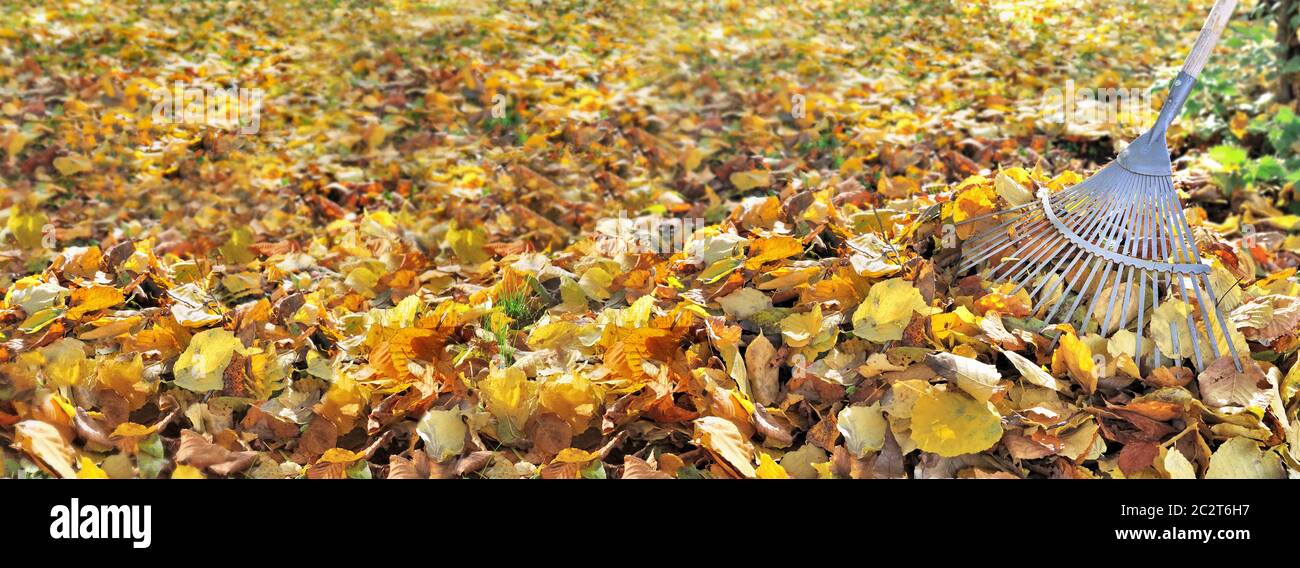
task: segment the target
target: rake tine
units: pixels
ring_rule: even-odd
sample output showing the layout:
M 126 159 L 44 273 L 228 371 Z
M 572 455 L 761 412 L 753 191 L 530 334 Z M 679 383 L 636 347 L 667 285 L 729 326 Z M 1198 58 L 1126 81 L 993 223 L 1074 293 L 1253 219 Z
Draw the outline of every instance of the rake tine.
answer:
M 1043 295 L 1050 296 L 1064 282 L 1065 277 L 1079 260 L 1091 255 L 1081 248 L 1075 246 L 1073 252 L 1058 256 L 1055 265 L 1047 270 L 1048 274 L 1055 273 L 1068 259 L 1069 263 L 1063 270 L 1061 277 L 1056 279 L 1043 279 L 1030 294 L 1030 298 L 1037 297 L 1042 288 L 1049 282 L 1053 284 Z M 1077 232 L 1086 239 L 1113 216 L 1108 210 L 1115 199 L 1112 192 L 1107 193 L 1112 196 L 1104 203 L 1104 207 L 1093 208 L 1092 212 L 1080 224 L 1081 230 Z M 1030 280 L 1025 280 L 1015 289 L 1018 290 Z
M 1169 253 L 1175 262 L 1183 262 L 1187 260 L 1181 240 L 1181 236 L 1173 226 L 1174 222 L 1171 211 L 1170 201 L 1171 197 L 1176 203 L 1177 197 L 1168 190 L 1173 187 L 1161 185 L 1157 208 L 1163 233 L 1168 240 Z M 1181 297 L 1184 302 L 1190 303 L 1186 291 L 1183 275 L 1177 274 L 1177 285 L 1175 289 L 1175 274 L 1171 273 L 1167 275 L 1169 288 L 1167 296 L 1171 299 L 1176 296 Z M 1198 367 L 1200 363 L 1199 345 L 1197 341 L 1194 327 L 1189 314 L 1189 332 Z M 1170 325 L 1174 340 L 1175 351 L 1181 354 L 1175 323 L 1171 321 Z
M 1180 340 L 1177 331 L 1175 322 L 1170 321 L 1169 325 L 1174 352 L 1179 355 L 1181 354 Z M 1180 357 L 1173 362 L 1181 362 L 1181 357 Z
M 1018 216 L 978 235 L 967 241 L 966 245 L 979 249 L 987 250 L 987 247 L 999 243 L 998 237 L 1004 236 L 1005 230 L 1018 222 L 1022 223 L 1020 233 L 1017 237 L 1030 234 L 1030 230 L 1040 226 L 1047 227 L 1046 220 L 1041 207 L 1036 207 L 1027 213 Z M 1085 182 L 1050 197 L 1051 201 L 1056 202 L 1056 206 L 1065 206 L 1089 203 L 1096 198 L 1096 192 L 1090 189 L 1084 190 Z M 1031 204 L 1040 205 L 1036 199 Z
M 1043 292 L 1044 296 L 1049 296 L 1057 290 L 1065 280 L 1065 276 L 1083 256 L 1088 256 L 1086 252 L 1081 249 L 1076 248 L 1072 252 L 1057 256 L 1055 266 L 1048 267 L 1053 261 L 1051 260 L 1040 266 L 1040 270 L 1034 272 L 1031 276 L 1020 281 L 1016 288 L 1011 291 L 1013 295 L 1042 273 L 1046 273 L 1049 277 L 1041 279 L 1029 294 L 1031 298 L 1039 297 L 1039 293 Z M 1061 273 L 1057 278 L 1050 278 L 1059 268 Z M 1060 265 L 1068 260 L 1069 264 L 1062 270 Z M 1050 281 L 1051 287 L 1045 291 L 1043 289 Z
M 1160 249 L 1161 260 L 1178 261 L 1178 252 L 1174 250 L 1173 233 L 1170 229 L 1169 210 L 1166 203 L 1167 197 L 1164 191 L 1156 191 L 1156 206 L 1153 211 L 1156 215 L 1156 227 L 1161 236 L 1157 244 Z M 1170 334 L 1174 342 L 1174 357 L 1170 361 L 1171 365 L 1182 363 L 1182 349 L 1179 345 L 1178 336 L 1178 330 L 1174 325 L 1174 321 L 1169 321 Z M 1165 273 L 1165 300 L 1174 299 L 1174 274 Z M 1156 308 L 1161 307 L 1157 297 Z
M 1060 233 L 1055 231 L 1049 231 L 1051 235 L 1047 240 L 1041 242 L 1029 252 L 1024 255 L 1017 263 L 1006 271 L 1015 273 L 1005 280 L 1022 282 L 1015 289 L 1017 292 L 1023 285 L 1022 276 L 1037 263 L 1040 270 L 1047 261 L 1039 262 L 1031 260 L 1039 256 L 1040 251 L 1046 252 L 1045 247 L 1050 244 L 1054 246 L 1058 244 L 1068 243 Z M 1098 209 L 1105 209 L 1101 207 L 1092 207 L 1092 213 L 1096 214 Z M 1016 272 L 1016 268 L 1028 261 L 1022 269 Z M 1025 247 L 1032 246 L 1032 242 L 1025 245 Z M 1105 202 L 1109 204 L 1109 199 Z
M 1030 223 L 1019 230 L 1016 236 L 1003 242 L 1000 246 L 993 247 L 999 242 L 991 238 L 986 240 L 987 246 L 983 245 L 979 247 L 975 257 L 969 258 L 959 266 L 958 273 L 963 272 L 995 254 L 1027 238 L 1034 238 L 1033 242 L 1042 237 L 1050 226 L 1044 217 Z M 1041 214 L 1041 210 L 1035 210 L 1035 215 Z M 995 233 L 992 237 L 998 237 Z
M 1065 261 L 1070 260 L 1070 268 L 1085 251 L 1077 247 L 1071 247 L 1073 251 L 1056 255 L 1054 267 L 1052 264 L 1054 259 L 1049 258 L 1039 263 L 1031 270 L 1018 279 L 1014 279 L 1018 285 L 1011 291 L 1013 295 L 1043 274 L 1050 276 L 1041 280 L 1029 294 L 1031 298 L 1037 297 L 1043 286 L 1050 282 L 1054 282 L 1053 290 L 1062 283 L 1063 278 L 1050 278 L 1061 266 Z M 1093 212 L 1083 222 L 1092 222 L 1093 218 L 1100 217 L 1097 213 L 1100 208 L 1093 208 Z M 1031 267 L 1026 265 L 1026 269 Z
M 1028 211 L 981 233 L 965 243 L 967 245 L 979 244 L 982 248 L 985 243 L 996 242 L 996 238 L 1006 229 L 1012 225 L 1042 215 L 1041 208 L 1036 207 Z M 1081 183 L 1053 196 L 1052 199 L 1060 199 L 1063 203 L 1073 199 L 1084 199 L 1090 194 L 1083 191 Z M 956 226 L 992 216 L 1000 215 L 1007 212 L 993 212 L 957 223 Z M 1035 200 L 1012 209 L 1011 211 L 1021 208 L 1041 205 Z
M 1134 274 L 1138 273 L 1138 269 L 1131 267 L 1128 271 L 1128 280 L 1125 284 L 1125 301 L 1119 309 L 1119 321 L 1115 322 L 1116 328 L 1122 328 L 1128 323 L 1128 307 L 1132 302 L 1132 287 L 1134 287 Z M 1133 234 L 1129 233 L 1124 235 L 1125 239 L 1125 256 L 1132 256 L 1132 248 L 1136 241 Z M 1132 216 L 1127 219 L 1133 221 L 1138 220 L 1138 215 L 1141 211 L 1141 207 L 1134 209 Z M 1117 282 L 1114 287 L 1120 287 Z
M 1122 264 L 1116 273 L 1115 282 L 1111 288 L 1111 292 L 1106 311 L 1101 326 L 1098 331 L 1102 336 L 1109 336 L 1111 327 L 1110 324 L 1113 314 L 1120 287 L 1128 268 Z
M 1117 299 L 1120 286 L 1125 274 L 1128 270 L 1128 266 L 1121 264 L 1118 269 L 1116 274 L 1115 283 L 1111 289 L 1111 292 L 1103 322 L 1099 332 L 1104 336 L 1108 336 L 1111 334 L 1110 323 L 1114 313 L 1115 304 Z M 1130 218 L 1136 204 L 1136 200 L 1129 200 L 1129 205 L 1122 218 L 1126 220 Z M 1115 232 L 1113 239 L 1118 239 L 1127 237 L 1120 231 Z M 1130 194 L 1137 189 L 1130 188 Z
M 959 273 L 974 267 L 995 254 L 1015 244 L 1021 240 L 1037 235 L 1038 223 L 1034 222 L 1017 230 L 1016 235 L 1000 241 L 995 239 L 988 240 L 974 251 L 959 266 L 957 272 Z
M 1103 261 L 1104 266 L 1103 271 L 1097 283 L 1097 290 L 1093 293 L 1092 298 L 1082 315 L 1080 321 L 1080 328 L 1082 333 L 1087 333 L 1094 322 L 1092 315 L 1095 310 L 1100 299 L 1103 294 L 1104 285 L 1108 280 L 1111 271 L 1114 265 L 1112 263 Z
M 1181 234 L 1178 245 L 1187 249 L 1187 254 L 1195 264 L 1200 264 L 1200 258 L 1195 241 L 1186 222 L 1182 207 L 1178 206 L 1173 208 L 1176 213 L 1175 227 Z M 1207 335 L 1206 339 L 1215 359 L 1221 357 L 1217 342 L 1213 336 L 1209 308 L 1199 282 L 1195 277 L 1190 277 L 1193 291 L 1200 306 L 1206 329 Z M 1190 331 L 1193 337 L 1197 335 L 1195 326 L 1189 321 Z M 1169 188 L 1172 190 L 1172 183 Z
M 1132 292 L 1134 277 L 1138 270 L 1136 267 L 1130 267 L 1127 271 L 1127 278 L 1124 284 L 1123 300 L 1121 303 L 1121 310 L 1118 315 L 1116 323 L 1117 328 L 1126 326 L 1128 322 L 1128 317 L 1129 309 L 1132 303 Z M 1109 330 L 1108 334 L 1118 330 Z M 1132 241 L 1128 242 L 1131 246 Z
M 1165 252 L 1164 234 L 1161 228 L 1158 206 L 1160 198 L 1160 193 L 1157 187 L 1154 204 L 1152 208 L 1152 223 L 1151 227 L 1154 234 L 1152 245 L 1156 258 L 1163 261 L 1167 259 Z M 1152 323 L 1154 326 L 1154 311 L 1160 307 L 1160 284 L 1162 273 L 1157 271 L 1152 274 L 1152 300 L 1153 316 Z M 1152 354 L 1153 368 L 1162 367 L 1162 356 L 1159 345 L 1155 343 Z
M 1190 260 L 1191 256 L 1188 252 L 1185 239 L 1187 235 L 1178 224 L 1178 219 L 1173 212 L 1177 211 L 1181 212 L 1181 207 L 1173 190 L 1172 181 L 1167 185 L 1162 184 L 1161 188 L 1165 194 L 1161 202 L 1162 216 L 1166 217 L 1170 230 L 1171 240 L 1177 248 L 1179 258 L 1184 261 Z M 1189 312 L 1186 318 L 1186 323 L 1193 349 L 1196 367 L 1203 368 L 1203 361 L 1197 332 L 1192 314 Z M 1187 287 L 1187 277 L 1179 272 L 1178 277 L 1178 291 L 1183 301 L 1189 305 L 1193 303 Z
M 1207 336 L 1206 340 L 1215 359 L 1218 359 L 1221 355 L 1217 342 L 1214 337 L 1214 332 L 1211 326 L 1211 321 L 1209 312 L 1209 308 L 1206 303 L 1206 297 L 1209 294 L 1203 294 L 1201 284 L 1198 279 L 1193 277 L 1188 279 L 1192 281 L 1192 288 L 1200 306 L 1206 329 Z
M 1019 282 L 1028 271 L 1036 265 L 1033 259 L 1037 257 L 1041 251 L 1051 250 L 1043 248 L 1049 245 L 1056 246 L 1068 242 L 1058 233 L 1052 232 L 1050 236 L 1045 240 L 1040 239 L 1036 240 L 1038 244 L 1031 250 L 1022 257 L 1010 268 L 1005 271 L 1014 274 L 1004 279 L 1009 282 Z M 1021 286 L 1017 286 L 1016 288 L 1017 292 Z M 1027 247 L 1034 243 L 1028 243 Z M 1016 269 L 1024 265 L 1018 270 Z
M 1142 221 L 1146 203 L 1146 198 L 1150 185 L 1145 179 L 1134 201 L 1139 205 L 1133 213 L 1130 224 L 1134 227 L 1125 235 L 1126 241 L 1124 249 L 1124 256 L 1135 257 L 1141 250 L 1141 239 L 1138 232 Z M 1133 285 L 1136 277 L 1139 287 L 1143 286 L 1141 280 L 1141 269 L 1137 267 L 1131 267 L 1128 272 L 1128 277 L 1125 286 L 1123 301 L 1118 323 L 1118 327 L 1126 327 L 1130 321 L 1129 314 L 1129 309 L 1133 302 L 1134 289 Z
M 1093 315 L 1098 303 L 1103 295 L 1105 283 L 1109 281 L 1110 275 L 1114 264 L 1101 258 L 1101 262 L 1104 267 L 1087 307 L 1080 317 L 1080 329 L 1082 333 L 1087 333 L 1091 328 L 1094 320 Z M 1108 230 L 1106 239 L 1109 240 L 1115 235 L 1118 224 L 1114 224 Z M 1081 297 L 1076 299 L 1075 306 L 1077 306 Z M 1071 307 L 1071 314 L 1073 314 L 1075 308 Z M 1104 331 L 1101 327 L 1097 331 Z
M 1142 343 L 1143 329 L 1145 325 L 1145 297 L 1147 272 L 1139 269 L 1138 276 L 1139 283 L 1138 292 L 1138 319 L 1135 336 L 1135 362 L 1140 362 L 1142 358 Z M 1151 232 L 1148 228 L 1150 219 L 1151 207 L 1154 203 L 1153 191 L 1147 191 L 1143 198 L 1146 205 L 1143 209 L 1143 215 L 1138 229 L 1141 240 L 1139 244 L 1139 254 L 1144 254 L 1143 258 L 1151 258 L 1150 241 Z M 1142 251 L 1144 245 L 1146 250 Z
M 1243 370 L 1240 358 L 1226 324 L 1226 320 L 1216 301 L 1213 310 L 1219 327 L 1238 372 L 1242 372 Z M 1200 276 L 1211 299 L 1214 298 L 1212 285 L 1207 274 L 1201 274 Z M 1207 330 L 1209 325 L 1207 321 Z
M 1233 358 L 1235 367 L 1239 372 L 1243 371 L 1241 360 L 1227 328 L 1225 319 L 1216 301 L 1212 306 L 1223 338 Z M 1183 209 L 1180 207 L 1176 209 L 1179 223 L 1188 233 L 1188 242 L 1191 250 L 1192 258 L 1195 263 L 1200 264 L 1201 260 L 1197 247 L 1188 227 Z M 1201 306 L 1208 338 L 1216 358 L 1221 357 L 1217 344 L 1213 337 L 1208 306 L 1202 302 Z M 1206 273 L 1201 273 L 1198 278 L 1206 290 L 1205 295 L 1211 300 L 1215 299 L 1211 292 L 1213 288 Z M 1198 300 L 1201 296 L 1201 289 L 1197 286 Z M 1172 190 L 1172 183 L 1169 188 Z
M 1083 298 L 1083 292 L 1092 281 L 1099 267 L 1105 267 L 1100 278 L 1097 282 L 1097 290 L 1091 303 L 1080 321 L 1079 329 L 1081 333 L 1086 333 L 1089 322 L 1089 317 L 1099 295 L 1101 283 L 1105 281 L 1111 266 L 1104 258 L 1095 256 L 1088 262 L 1091 266 L 1088 275 L 1082 282 L 1082 286 L 1066 313 L 1066 322 L 1073 321 L 1073 316 Z M 1086 240 L 1098 235 L 1108 239 L 1112 237 L 1119 226 L 1114 222 L 1120 212 L 1116 210 L 1109 213 L 1104 224 L 1094 229 L 1091 235 L 1085 235 Z M 1050 323 L 1072 289 L 1077 280 L 1072 280 L 1063 292 L 1061 297 L 1045 317 L 1044 321 Z
M 1197 330 L 1194 323 L 1194 318 L 1189 310 L 1186 321 L 1193 348 L 1197 369 L 1203 369 L 1203 363 Z M 1183 295 L 1184 301 L 1190 305 L 1192 302 L 1186 287 L 1186 278 L 1180 274 L 1180 288 Z
M 1098 283 L 1098 287 L 1080 321 L 1080 327 L 1085 333 L 1091 326 L 1091 319 L 1097 304 L 1103 295 L 1103 287 L 1109 276 L 1114 264 L 1103 259 L 1104 270 Z M 1103 239 L 1109 242 L 1119 238 L 1121 230 L 1120 223 L 1114 222 L 1108 228 Z M 1119 281 L 1123 275 L 1117 270 L 1115 279 L 1116 285 L 1112 290 L 1113 297 Z M 1124 199 L 1128 201 L 1134 188 L 1130 188 L 1124 193 Z M 1117 211 L 1118 218 L 1122 218 L 1124 211 Z M 1097 331 L 1105 333 L 1104 325 Z M 1113 307 L 1108 310 L 1106 326 L 1108 324 L 1109 312 Z
M 1092 302 L 1088 304 L 1088 311 L 1083 314 L 1084 327 L 1088 325 L 1088 321 L 1105 291 L 1104 286 L 1110 273 L 1110 269 L 1115 264 L 1108 261 L 1096 291 L 1093 295 Z M 1110 301 L 1106 311 L 1105 320 L 1098 330 L 1104 336 L 1110 325 L 1110 313 L 1114 312 L 1115 294 L 1119 289 L 1119 282 L 1123 277 L 1123 270 L 1126 266 L 1120 265 L 1115 272 L 1115 282 L 1110 295 Z M 1121 225 L 1116 222 L 1106 230 L 1105 238 L 1106 242 L 1112 242 L 1122 236 L 1121 231 Z M 1129 186 L 1125 193 L 1125 198 L 1132 208 L 1131 194 L 1139 190 L 1135 186 Z
M 985 260 L 993 255 L 1014 245 L 1026 239 L 1030 239 L 1018 247 L 1022 250 L 1045 237 L 1052 238 L 1056 235 L 1049 235 L 1050 231 L 1046 225 L 1040 226 L 1035 223 L 1001 245 L 991 249 L 969 262 L 965 268 L 969 268 Z M 992 271 L 1005 268 L 1005 266 L 999 266 L 997 267 L 990 267 Z M 1017 260 L 1024 260 L 1024 256 Z M 1019 266 L 1018 262 L 1015 266 Z
M 1075 298 L 1070 308 L 1066 313 L 1072 315 L 1083 297 L 1083 291 L 1092 280 L 1098 268 L 1106 262 L 1098 257 L 1091 257 L 1084 267 L 1091 266 L 1089 270 L 1088 275 L 1082 282 L 1083 286 L 1078 294 L 1075 294 Z M 1058 310 L 1062 306 L 1078 280 L 1071 280 L 1061 294 L 1058 300 L 1049 311 L 1044 318 L 1044 323 L 1051 324 Z
M 1137 361 L 1141 360 L 1143 353 L 1142 345 L 1143 329 L 1145 325 L 1146 280 L 1149 278 L 1145 270 L 1139 270 L 1138 275 L 1137 302 L 1138 312 L 1137 327 L 1135 333 L 1135 357 Z

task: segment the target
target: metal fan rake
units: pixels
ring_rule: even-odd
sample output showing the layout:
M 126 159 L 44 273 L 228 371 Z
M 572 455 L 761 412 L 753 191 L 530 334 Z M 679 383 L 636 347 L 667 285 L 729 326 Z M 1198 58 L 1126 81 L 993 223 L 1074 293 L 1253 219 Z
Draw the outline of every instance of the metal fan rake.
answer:
M 984 264 L 982 270 L 991 281 L 1016 283 L 1013 294 L 1027 288 L 1045 322 L 1075 323 L 1082 334 L 1097 329 L 1106 337 L 1123 328 L 1135 333 L 1135 359 L 1143 361 L 1143 333 L 1149 313 L 1166 300 L 1178 299 L 1200 312 L 1204 335 L 1199 330 L 1192 311 L 1168 324 L 1174 352 L 1183 354 L 1178 326 L 1185 325 L 1197 369 L 1222 356 L 1215 334 L 1219 332 L 1239 372 L 1243 368 L 1210 282 L 1210 267 L 1203 263 L 1171 179 L 1172 169 L 1165 134 L 1187 100 L 1194 83 L 1231 16 L 1237 0 L 1217 0 L 1154 125 L 1119 154 L 1119 158 L 1079 184 L 1053 194 L 1041 187 L 1031 201 L 1005 210 L 961 221 L 958 225 L 992 219 L 998 224 L 977 234 L 963 244 L 958 273 Z M 1151 354 L 1155 367 L 1163 364 L 1159 346 Z M 1105 306 L 1103 315 L 1093 318 L 1097 306 Z

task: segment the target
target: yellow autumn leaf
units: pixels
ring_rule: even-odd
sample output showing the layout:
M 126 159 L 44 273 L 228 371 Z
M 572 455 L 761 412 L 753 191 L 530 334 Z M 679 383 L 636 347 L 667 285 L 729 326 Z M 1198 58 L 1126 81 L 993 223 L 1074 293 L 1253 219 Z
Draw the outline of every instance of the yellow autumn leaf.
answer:
M 771 184 L 771 173 L 763 170 L 749 170 L 751 171 L 738 172 L 732 173 L 729 179 L 736 188 L 742 191 L 748 191 L 756 188 L 767 187 Z
M 911 437 L 921 450 L 948 457 L 984 451 L 996 444 L 1002 437 L 1001 417 L 990 403 L 977 401 L 963 394 L 932 388 L 916 400 L 911 416 Z
M 960 223 L 969 219 L 992 212 L 996 206 L 996 191 L 986 178 L 979 177 L 970 179 L 963 183 L 964 188 L 959 188 L 957 196 L 952 205 L 952 219 L 954 223 Z M 975 231 L 977 227 L 972 224 L 963 224 L 956 227 L 957 236 L 962 239 L 968 239 Z
M 716 299 L 724 313 L 734 317 L 738 320 L 747 319 L 759 312 L 772 308 L 773 304 L 770 296 L 754 288 L 742 288 L 726 296 Z
M 529 380 L 520 368 L 512 367 L 495 371 L 478 383 L 479 393 L 488 410 L 496 419 L 497 433 L 501 442 L 510 443 L 522 438 L 526 422 L 533 412 L 537 403 L 537 382 Z
M 796 255 L 802 252 L 804 247 L 801 241 L 797 238 L 785 236 L 775 236 L 756 240 L 750 245 L 749 250 L 750 257 L 745 263 L 745 268 L 751 270 L 757 269 L 766 263 Z
M 486 233 L 482 227 L 477 226 L 469 228 L 453 228 L 446 233 L 445 243 L 462 263 L 473 266 L 481 264 L 490 258 L 484 248 L 487 242 Z
M 607 271 L 598 266 L 594 266 L 586 271 L 578 281 L 577 285 L 581 291 L 593 300 L 602 301 L 609 299 L 612 293 L 609 289 L 613 282 L 614 276 Z M 571 295 L 565 295 L 566 303 L 580 304 L 585 306 L 586 300 L 577 298 Z
M 112 307 L 122 303 L 125 299 L 124 295 L 118 290 L 111 286 L 92 286 L 73 290 L 71 297 L 71 307 L 65 315 L 74 321 L 80 319 L 83 315 Z
M 108 479 L 109 475 L 92 460 L 85 456 L 79 457 L 79 468 L 76 477 L 79 479 Z
M 583 374 L 576 372 L 567 372 L 561 375 L 550 377 L 539 381 L 538 392 L 538 406 L 543 410 L 557 415 L 572 427 L 574 433 L 581 433 L 587 429 L 601 404 L 601 397 L 599 388 Z
M 829 456 L 823 449 L 811 443 L 807 443 L 794 451 L 785 453 L 780 459 L 780 466 L 792 477 L 798 479 L 817 479 L 819 474 L 815 464 L 826 463 Z
M 248 362 L 249 374 L 252 379 L 251 389 L 254 396 L 259 399 L 269 399 L 273 393 L 282 389 L 292 370 L 292 362 L 295 356 L 292 352 L 281 355 L 273 345 L 259 353 L 250 354 Z
M 204 392 L 221 389 L 223 385 L 223 374 L 236 352 L 243 353 L 244 349 L 239 339 L 230 331 L 223 329 L 212 329 L 195 334 L 187 347 L 177 360 L 173 367 L 176 385 L 195 392 Z
M 93 361 L 86 357 L 86 344 L 76 339 L 68 338 L 62 338 L 38 350 L 44 361 L 43 371 L 50 384 L 57 387 L 65 387 L 83 384 L 89 380 L 94 368 Z
M 1053 354 L 1053 370 L 1058 373 L 1067 372 L 1069 376 L 1084 388 L 1084 392 L 1090 394 L 1096 391 L 1099 370 L 1097 369 L 1090 350 L 1086 343 L 1079 339 L 1072 330 L 1067 330 L 1062 333 L 1057 349 Z
M 1239 139 L 1245 139 L 1247 132 L 1247 127 L 1249 124 L 1249 116 L 1244 112 L 1238 110 L 1233 116 L 1229 122 L 1229 129 L 1234 136 Z
M 1192 332 L 1188 328 L 1188 317 L 1193 314 L 1194 307 L 1180 300 L 1171 298 L 1162 303 L 1153 311 L 1150 326 L 1150 335 L 1164 356 L 1173 359 L 1183 359 L 1192 357 L 1194 353 Z
M 129 332 L 145 318 L 137 316 L 119 317 L 110 316 L 100 318 L 87 322 L 91 326 L 96 328 L 82 333 L 76 337 L 84 341 L 93 341 L 102 339 L 118 337 Z
M 952 312 L 937 313 L 931 316 L 930 323 L 935 339 L 946 341 L 952 338 L 959 339 L 967 339 L 979 334 L 982 330 L 979 326 L 977 316 L 969 311 L 965 306 L 959 306 Z
M 526 342 L 532 349 L 554 349 L 562 346 L 573 340 L 578 330 L 578 324 L 566 321 L 551 321 L 537 324 L 530 331 Z
M 1003 354 L 1020 373 L 1023 378 L 1032 384 L 1063 393 L 1068 393 L 1070 389 L 1069 382 L 1059 380 L 1045 370 L 1039 365 L 1012 351 L 1002 350 Z
M 936 311 L 928 306 L 918 290 L 909 282 L 901 278 L 894 278 L 875 283 L 868 292 L 867 298 L 856 308 L 853 314 L 854 335 L 878 343 L 901 339 L 903 332 L 915 312 L 927 316 Z
M 834 479 L 835 477 L 832 468 L 832 464 L 829 460 L 825 462 L 821 462 L 810 464 L 817 474 L 817 479 Z
M 10 209 L 10 215 L 6 223 L 6 227 L 20 246 L 26 249 L 34 249 L 42 246 L 45 228 L 48 223 L 47 217 L 41 211 L 27 212 L 16 206 Z
M 805 347 L 820 333 L 823 320 L 822 311 L 820 305 L 814 305 L 812 310 L 804 313 L 790 314 L 780 321 L 780 327 L 785 344 L 792 347 Z
M 248 228 L 236 228 L 231 231 L 228 241 L 218 249 L 226 262 L 237 265 L 245 264 L 250 262 L 256 258 L 254 254 L 249 250 L 249 245 L 253 244 L 253 234 Z
M 855 456 L 860 458 L 871 452 L 880 450 L 884 446 L 887 424 L 879 403 L 868 406 L 849 406 L 841 410 L 837 417 L 836 425 L 845 440 L 845 447 Z
M 325 451 L 316 463 L 328 463 L 349 464 L 364 459 L 364 454 L 341 448 L 332 448 Z
M 756 477 L 760 479 L 789 479 L 790 475 L 783 467 L 771 458 L 771 456 L 764 452 L 759 452 L 759 465 L 755 471 Z
M 1160 449 L 1162 455 L 1158 462 L 1166 475 L 1169 479 L 1197 479 L 1196 470 L 1192 463 L 1176 448 L 1171 447 Z
M 735 424 L 729 420 L 715 416 L 705 416 L 694 421 L 695 429 L 694 442 L 715 454 L 743 476 L 749 478 L 755 477 L 757 473 L 752 463 L 754 456 L 754 445 L 743 436 Z
M 347 433 L 355 427 L 358 418 L 365 407 L 367 400 L 367 389 L 349 376 L 341 376 L 336 379 L 319 403 L 312 409 L 319 415 L 332 422 L 337 428 L 340 435 Z
M 180 464 L 176 466 L 171 475 L 171 479 L 205 479 L 206 477 L 199 469 L 193 466 Z
M 116 427 L 109 437 L 114 439 L 121 438 L 137 438 L 152 435 L 156 430 L 157 426 L 147 426 L 131 422 L 124 422 Z
M 995 179 L 995 189 L 998 195 L 1006 201 L 1012 206 L 1017 206 L 1031 201 L 1034 197 L 1031 191 L 1015 179 L 1007 172 L 999 172 Z
M 584 464 L 600 458 L 600 454 L 576 448 L 567 448 L 560 451 L 552 461 L 552 463 L 561 463 Z
M 92 169 L 92 165 L 89 159 L 82 156 L 74 154 L 53 159 L 53 165 L 58 172 L 64 176 L 72 176 Z

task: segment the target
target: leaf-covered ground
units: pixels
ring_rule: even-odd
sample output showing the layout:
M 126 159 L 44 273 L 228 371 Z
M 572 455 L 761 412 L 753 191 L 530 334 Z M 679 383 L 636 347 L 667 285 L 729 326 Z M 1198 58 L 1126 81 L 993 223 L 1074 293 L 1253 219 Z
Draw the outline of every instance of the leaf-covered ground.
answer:
M 1242 9 L 1171 137 L 1178 183 L 1200 246 L 1213 268 L 1248 371 L 1237 374 L 1230 361 L 1159 368 L 1133 360 L 1132 337 L 1043 325 L 1026 293 L 1014 295 L 957 267 L 942 226 L 998 207 L 1039 185 L 1059 190 L 1091 174 L 1154 118 L 1155 107 L 1086 126 L 1051 120 L 1044 93 L 1068 86 L 1137 88 L 1160 97 L 1199 28 L 1210 2 L 940 1 L 888 2 L 271 2 L 155 3 L 48 1 L 0 5 L 0 286 L 0 436 L 4 477 L 540 477 L 544 478 L 1283 477 L 1300 473 L 1300 371 L 1296 371 L 1300 244 L 1294 198 L 1300 125 L 1293 108 L 1272 102 L 1272 21 Z M 211 125 L 155 123 L 153 94 L 178 82 L 262 90 L 265 95 L 255 135 Z M 630 250 L 622 227 L 643 228 L 652 219 L 702 220 L 685 242 L 639 234 Z

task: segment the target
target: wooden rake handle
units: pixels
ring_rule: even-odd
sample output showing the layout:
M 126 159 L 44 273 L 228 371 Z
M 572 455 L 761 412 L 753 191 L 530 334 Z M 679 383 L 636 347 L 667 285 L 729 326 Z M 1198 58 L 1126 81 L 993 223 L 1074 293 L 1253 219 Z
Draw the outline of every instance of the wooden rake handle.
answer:
M 1197 77 L 1206 64 L 1220 37 L 1227 25 L 1237 4 L 1237 0 L 1217 0 L 1214 5 L 1202 29 L 1195 45 L 1185 61 L 1182 71 L 1193 78 Z

